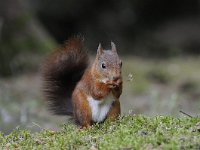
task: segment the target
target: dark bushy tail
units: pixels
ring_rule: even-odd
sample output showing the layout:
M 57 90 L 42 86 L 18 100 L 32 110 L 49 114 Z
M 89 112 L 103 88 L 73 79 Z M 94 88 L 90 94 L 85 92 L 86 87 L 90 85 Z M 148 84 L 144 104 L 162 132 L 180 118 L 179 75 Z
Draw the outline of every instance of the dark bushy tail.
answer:
M 48 57 L 44 64 L 43 69 L 43 89 L 45 98 L 48 102 L 49 106 L 49 109 L 53 111 L 55 114 L 62 115 L 72 115 L 72 109 L 71 96 L 74 89 L 77 83 L 81 78 L 83 74 L 89 63 L 88 59 L 89 60 L 87 52 L 84 48 L 83 43 L 83 38 L 79 37 L 73 37 L 75 38 L 70 38 L 62 47 L 58 49 Z

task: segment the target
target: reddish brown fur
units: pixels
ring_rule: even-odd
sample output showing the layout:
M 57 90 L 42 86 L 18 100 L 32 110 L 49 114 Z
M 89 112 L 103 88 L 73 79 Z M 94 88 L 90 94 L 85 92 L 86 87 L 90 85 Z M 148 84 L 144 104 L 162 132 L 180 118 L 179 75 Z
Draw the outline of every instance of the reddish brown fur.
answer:
M 120 96 L 122 92 L 122 81 L 120 81 L 119 85 L 112 90 L 112 92 L 113 96 L 117 99 L 119 99 Z
M 120 62 L 116 50 L 115 45 L 111 45 L 115 47 L 112 47 L 113 54 L 108 54 L 113 56 L 113 60 L 108 55 L 103 56 L 104 60 L 110 65 L 108 66 L 115 69 L 110 70 L 104 73 L 96 67 L 101 60 L 103 51 L 101 44 L 98 49 L 97 56 L 94 63 L 88 67 L 88 57 L 86 52 L 83 47 L 82 39 L 78 38 L 72 38 L 66 42 L 63 47 L 62 47 L 52 54 L 47 60 L 45 64 L 44 71 L 44 78 L 45 84 L 44 88 L 46 97 L 55 113 L 60 114 L 69 114 L 68 111 L 71 112 L 72 107 L 73 114 L 76 121 L 83 128 L 87 128 L 93 123 L 92 118 L 92 112 L 88 101 L 88 97 L 98 100 L 103 100 L 111 92 L 115 100 L 112 105 L 106 117 L 107 119 L 115 120 L 120 114 L 120 105 L 119 98 L 122 92 L 122 86 L 121 67 L 119 64 Z M 103 82 L 103 78 L 109 77 L 109 81 Z M 117 76 L 116 80 L 112 79 Z
M 81 80 L 77 85 L 74 92 L 72 97 L 73 103 L 74 115 L 79 124 L 83 127 L 81 128 L 88 128 L 91 124 L 92 123 L 91 112 L 87 98 L 88 95 L 91 95 L 94 99 L 99 100 L 105 98 L 111 91 L 115 99 L 106 118 L 108 118 L 113 121 L 116 119 L 117 119 L 121 112 L 120 111 L 120 105 L 119 98 L 121 94 L 122 90 L 122 82 L 120 79 L 119 87 L 117 86 L 116 88 L 112 89 L 110 89 L 108 85 L 104 83 L 100 82 L 100 73 L 96 72 L 96 70 L 94 69 L 88 68 Z
M 87 99 L 87 94 L 86 96 L 85 91 L 83 91 L 80 89 L 76 88 L 73 93 L 72 98 L 73 106 L 73 110 L 74 116 L 78 124 L 80 124 L 82 128 L 84 127 L 88 128 L 91 124 L 91 112 Z
M 108 119 L 112 121 L 116 120 L 119 116 L 121 112 L 119 99 L 116 99 L 113 103 L 111 108 L 107 116 L 107 120 Z

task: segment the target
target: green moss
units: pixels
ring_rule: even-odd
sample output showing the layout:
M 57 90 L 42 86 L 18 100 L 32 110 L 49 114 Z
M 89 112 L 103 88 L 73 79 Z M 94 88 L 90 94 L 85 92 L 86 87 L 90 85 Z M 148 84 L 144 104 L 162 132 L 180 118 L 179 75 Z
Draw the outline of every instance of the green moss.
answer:
M 59 131 L 42 130 L 41 132 L 31 134 L 29 131 L 20 129 L 15 130 L 7 136 L 0 134 L 0 139 L 2 148 L 15 149 L 88 149 L 92 146 L 99 149 L 123 149 L 127 148 L 140 149 L 152 149 L 156 148 L 167 149 L 198 149 L 200 146 L 200 136 L 199 132 L 196 127 L 197 122 L 199 122 L 200 118 L 177 118 L 168 116 L 164 116 L 148 117 L 142 115 L 134 116 L 128 116 L 121 117 L 121 118 L 115 122 L 111 122 L 107 121 L 102 124 L 97 124 L 93 126 L 89 129 L 81 130 L 77 127 L 71 124 L 63 125 L 63 129 Z

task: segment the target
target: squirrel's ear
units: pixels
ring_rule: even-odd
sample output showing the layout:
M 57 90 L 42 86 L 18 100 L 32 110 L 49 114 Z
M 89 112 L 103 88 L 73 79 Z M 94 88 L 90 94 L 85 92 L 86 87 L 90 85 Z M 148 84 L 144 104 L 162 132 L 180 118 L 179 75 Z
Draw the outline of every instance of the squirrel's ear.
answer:
M 116 44 L 115 46 L 114 42 L 111 41 L 111 50 L 115 52 L 117 52 L 116 48 Z
M 101 44 L 100 42 L 97 50 L 97 55 L 99 56 L 103 53 L 103 49 L 101 45 Z

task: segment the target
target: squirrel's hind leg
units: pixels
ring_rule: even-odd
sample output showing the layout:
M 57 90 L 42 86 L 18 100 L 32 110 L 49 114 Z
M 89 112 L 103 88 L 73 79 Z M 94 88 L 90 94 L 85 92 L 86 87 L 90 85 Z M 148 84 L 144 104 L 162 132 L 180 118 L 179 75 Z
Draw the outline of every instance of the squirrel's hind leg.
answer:
M 107 119 L 112 120 L 110 121 L 115 121 L 120 115 L 121 114 L 120 105 L 119 99 L 118 99 L 114 101 L 107 115 Z
M 76 122 L 82 127 L 80 128 L 89 128 L 91 125 L 91 110 L 89 106 L 89 104 L 87 98 L 88 97 L 84 94 L 85 93 L 79 90 L 80 89 L 75 89 L 75 91 L 73 93 L 72 97 L 73 111 Z

